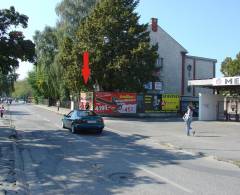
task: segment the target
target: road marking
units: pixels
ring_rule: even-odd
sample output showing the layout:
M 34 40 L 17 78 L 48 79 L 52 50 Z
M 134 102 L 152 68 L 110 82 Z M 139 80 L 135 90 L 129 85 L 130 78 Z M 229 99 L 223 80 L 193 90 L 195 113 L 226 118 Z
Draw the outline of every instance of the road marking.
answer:
M 161 179 L 158 181 L 165 181 L 165 182 L 170 184 L 175 187 L 184 191 L 191 194 L 193 193 L 193 191 L 187 188 L 186 188 L 183 186 L 174 182 L 167 178 L 159 175 L 143 167 L 142 167 L 135 163 L 129 161 L 125 159 L 121 159 L 124 161 L 127 163 L 128 163 L 149 174 L 156 178 Z

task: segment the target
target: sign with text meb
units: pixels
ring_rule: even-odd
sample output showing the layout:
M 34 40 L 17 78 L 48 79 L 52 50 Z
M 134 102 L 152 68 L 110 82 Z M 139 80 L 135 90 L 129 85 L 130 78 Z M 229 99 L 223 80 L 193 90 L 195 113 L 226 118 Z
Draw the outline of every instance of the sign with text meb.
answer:
M 95 94 L 94 101 L 94 105 L 95 105 L 94 109 L 96 113 L 101 114 L 114 114 L 127 113 L 131 114 L 132 113 L 136 113 L 137 103 L 136 93 L 115 92 L 96 92 Z
M 240 85 L 240 77 L 224 77 L 222 78 L 213 78 L 213 86 L 227 86 L 236 85 Z

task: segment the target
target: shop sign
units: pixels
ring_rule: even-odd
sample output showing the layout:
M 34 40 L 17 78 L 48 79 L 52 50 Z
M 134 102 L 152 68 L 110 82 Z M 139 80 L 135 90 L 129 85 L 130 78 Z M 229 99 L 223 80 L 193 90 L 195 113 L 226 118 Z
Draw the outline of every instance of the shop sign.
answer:
M 240 85 L 240 77 L 224 77 L 222 78 L 213 78 L 213 86 L 229 86 L 236 85 Z
M 130 113 L 136 113 L 137 103 L 136 93 L 113 92 L 96 92 L 95 94 L 94 101 L 94 105 L 95 105 L 94 109 L 96 113 L 101 114 L 111 114 Z

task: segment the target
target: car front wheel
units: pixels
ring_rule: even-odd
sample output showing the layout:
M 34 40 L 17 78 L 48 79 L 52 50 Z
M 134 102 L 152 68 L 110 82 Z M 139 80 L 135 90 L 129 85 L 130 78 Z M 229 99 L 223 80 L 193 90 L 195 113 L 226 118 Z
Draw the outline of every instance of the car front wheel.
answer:
M 66 129 L 64 128 L 66 128 L 63 121 L 62 122 L 62 128 Z

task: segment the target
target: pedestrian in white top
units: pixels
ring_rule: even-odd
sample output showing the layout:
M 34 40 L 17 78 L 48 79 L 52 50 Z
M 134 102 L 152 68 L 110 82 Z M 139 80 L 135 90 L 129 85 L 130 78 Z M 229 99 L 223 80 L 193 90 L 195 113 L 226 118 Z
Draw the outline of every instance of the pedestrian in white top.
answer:
M 3 105 L 0 107 L 1 118 L 3 118 L 3 116 L 5 109 Z
M 193 136 L 195 135 L 195 131 L 191 129 L 193 128 L 191 126 L 193 114 L 193 109 L 191 105 L 189 105 L 187 109 L 187 111 L 184 116 L 183 118 L 186 123 L 186 128 L 187 136 L 190 136 L 190 129 L 192 132 Z

